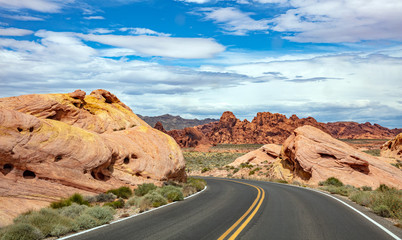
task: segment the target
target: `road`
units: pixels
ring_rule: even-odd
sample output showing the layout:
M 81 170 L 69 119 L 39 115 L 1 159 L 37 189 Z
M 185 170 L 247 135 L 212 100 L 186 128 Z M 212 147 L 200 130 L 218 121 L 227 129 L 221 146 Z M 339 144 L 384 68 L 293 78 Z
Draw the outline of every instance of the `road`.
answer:
M 309 240 L 318 239 L 362 239 L 366 240 L 395 239 L 375 225 L 334 199 L 313 191 L 281 184 L 242 180 L 231 181 L 212 178 L 207 178 L 208 187 L 203 193 L 191 198 L 139 216 L 70 238 L 79 240 L 90 239 L 195 239 L 287 239 Z

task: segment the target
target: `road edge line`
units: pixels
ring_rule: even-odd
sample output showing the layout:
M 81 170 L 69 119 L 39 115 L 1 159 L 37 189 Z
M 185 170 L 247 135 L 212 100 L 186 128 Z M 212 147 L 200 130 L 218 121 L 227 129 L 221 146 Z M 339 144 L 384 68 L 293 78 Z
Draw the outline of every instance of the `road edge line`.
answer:
M 272 182 L 270 183 L 278 184 L 286 186 L 296 187 L 302 189 L 304 189 L 312 191 L 325 195 L 334 199 L 348 207 L 354 211 L 358 213 L 372 223 L 378 227 L 396 240 L 401 240 L 401 238 L 400 238 L 382 225 L 363 213 L 347 203 L 325 192 L 324 192 L 314 189 L 306 187 L 302 187 L 294 185 L 288 184 L 284 184 Z
M 135 214 L 128 217 L 116 220 L 109 223 L 105 224 L 79 232 L 66 236 L 59 238 L 56 239 L 61 240 L 68 239 L 70 238 L 81 235 L 85 233 L 93 231 L 107 226 L 133 218 L 137 217 L 144 214 L 157 210 L 182 201 L 175 201 L 159 207 L 150 209 L 150 210 L 142 212 L 142 213 Z M 183 201 L 190 198 L 195 196 L 203 192 L 208 188 L 207 185 L 206 185 L 203 190 L 200 191 L 184 198 Z

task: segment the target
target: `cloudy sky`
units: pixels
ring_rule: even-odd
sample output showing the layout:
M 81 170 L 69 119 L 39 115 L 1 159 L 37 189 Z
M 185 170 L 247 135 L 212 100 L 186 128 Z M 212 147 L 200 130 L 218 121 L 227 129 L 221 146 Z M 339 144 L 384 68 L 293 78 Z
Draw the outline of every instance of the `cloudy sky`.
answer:
M 251 119 L 260 111 L 278 112 L 289 116 L 294 113 L 301 117 L 311 116 L 322 122 L 335 121 L 350 121 L 378 123 L 389 128 L 402 128 L 402 1 L 388 0 L 175 0 L 0 0 L 0 97 L 4 97 L 35 93 L 63 93 L 81 89 L 89 93 L 95 89 L 103 88 L 112 92 L 139 114 L 153 116 L 168 113 L 189 118 L 220 117 L 223 111 L 230 110 L 241 119 Z

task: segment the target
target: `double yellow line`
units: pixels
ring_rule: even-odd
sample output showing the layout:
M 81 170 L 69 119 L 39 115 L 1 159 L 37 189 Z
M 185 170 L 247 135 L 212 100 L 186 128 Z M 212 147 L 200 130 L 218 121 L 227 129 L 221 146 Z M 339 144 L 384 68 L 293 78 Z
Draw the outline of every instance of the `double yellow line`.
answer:
M 251 206 L 227 231 L 218 238 L 218 240 L 224 240 L 241 222 L 242 224 L 237 229 L 231 236 L 226 239 L 230 240 L 234 240 L 241 232 L 247 225 L 255 215 L 259 209 L 265 197 L 265 191 L 261 188 L 247 183 L 231 180 L 227 180 L 234 182 L 243 184 L 248 185 L 257 189 L 258 193 L 256 198 Z M 248 218 L 244 221 L 243 221 L 246 217 Z M 253 212 L 250 214 L 251 210 Z

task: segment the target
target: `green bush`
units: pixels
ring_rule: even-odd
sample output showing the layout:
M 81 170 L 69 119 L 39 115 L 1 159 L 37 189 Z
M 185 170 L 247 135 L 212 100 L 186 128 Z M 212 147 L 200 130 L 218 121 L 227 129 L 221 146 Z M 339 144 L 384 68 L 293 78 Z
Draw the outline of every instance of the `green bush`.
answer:
M 204 189 L 206 185 L 206 181 L 202 179 L 190 177 L 190 178 L 187 179 L 187 184 L 196 188 L 198 192 L 199 191 L 200 191 Z
M 167 200 L 160 194 L 154 191 L 153 192 L 147 193 L 144 197 L 145 200 L 149 200 L 152 205 L 152 207 L 158 207 L 167 204 Z
M 351 194 L 349 197 L 350 199 L 360 205 L 365 206 L 369 206 L 369 205 L 371 202 L 371 193 L 367 191 L 356 191 L 352 193 Z
M 235 168 L 233 171 L 233 174 L 237 173 L 239 170 L 239 168 Z
M 135 195 L 139 196 L 143 196 L 152 191 L 156 189 L 157 187 L 152 183 L 145 183 L 137 186 L 139 187 L 136 189 L 135 190 Z
M 331 193 L 332 194 L 338 194 L 344 196 L 348 196 L 354 191 L 356 191 L 357 190 L 353 187 L 349 185 L 347 186 L 340 186 L 328 185 L 320 188 L 324 190 L 325 190 Z
M 363 186 L 360 188 L 364 191 L 372 191 L 372 188 L 368 186 Z
M 375 190 L 381 192 L 385 192 L 390 190 L 390 187 L 386 186 L 388 185 L 382 184 Z
M 246 163 L 241 163 L 240 166 L 242 168 L 250 168 L 250 169 L 254 166 L 252 164 Z
M 111 192 L 107 193 L 102 193 L 95 196 L 95 198 L 96 202 L 113 202 L 117 197 L 116 195 Z
M 5 230 L 1 238 L 1 240 L 37 240 L 45 238 L 41 231 L 37 228 L 27 223 L 19 223 L 8 226 Z
M 343 186 L 343 183 L 338 179 L 334 177 L 331 177 L 329 178 L 324 182 L 323 183 L 324 186 L 335 186 L 339 187 Z
M 76 193 L 67 199 L 63 199 L 59 201 L 51 203 L 50 207 L 54 209 L 62 208 L 68 206 L 69 206 L 73 203 L 76 203 L 80 205 L 85 205 L 89 206 L 89 202 L 85 200 L 83 196 L 77 193 Z
M 123 208 L 125 204 L 125 203 L 123 199 L 121 198 L 120 198 L 116 201 L 112 202 L 108 202 L 103 205 L 104 206 L 106 207 L 107 206 L 114 208 L 112 209 Z
M 97 219 L 90 215 L 85 213 L 76 218 L 74 222 L 74 230 L 77 231 L 81 230 L 88 229 L 95 227 L 99 225 L 99 223 Z
M 120 198 L 127 199 L 133 194 L 132 190 L 128 187 L 122 186 L 124 187 L 121 187 L 117 189 L 112 189 L 107 191 L 106 193 L 111 193 Z
M 251 170 L 249 173 L 249 175 L 254 175 L 255 174 L 255 170 Z
M 373 209 L 374 213 L 375 213 L 383 217 L 390 217 L 391 215 L 391 213 L 389 207 L 385 205 L 378 205 L 380 206 L 375 206 Z
M 202 173 L 212 170 L 208 167 L 204 167 L 201 171 L 201 173 Z
M 39 229 L 45 237 L 48 236 L 53 236 L 52 233 L 53 229 L 57 226 L 64 226 L 68 231 L 72 231 L 73 227 L 72 219 L 64 216 L 60 215 L 58 211 L 50 208 L 44 208 L 40 210 L 40 211 L 25 215 L 21 215 L 14 220 L 15 223 L 26 223 L 31 225 Z
M 176 201 L 180 201 L 184 199 L 183 194 L 180 188 L 178 187 L 173 186 L 169 185 L 170 186 L 164 186 L 157 191 L 169 201 L 171 202 Z
M 61 208 L 60 210 L 60 214 L 63 216 L 70 217 L 68 218 L 73 218 L 73 219 L 81 215 L 81 213 L 85 211 L 88 207 L 89 206 L 83 205 L 78 205 L 77 203 L 73 203 L 72 205 L 65 207 Z
M 99 224 L 104 224 L 109 222 L 112 220 L 113 220 L 114 209 L 109 207 L 105 207 L 95 206 L 90 208 L 89 208 L 83 213 L 86 214 L 87 214 L 93 217 L 97 220 Z

